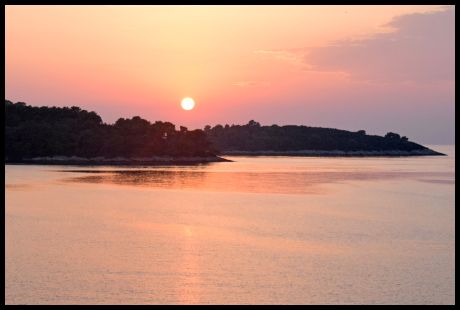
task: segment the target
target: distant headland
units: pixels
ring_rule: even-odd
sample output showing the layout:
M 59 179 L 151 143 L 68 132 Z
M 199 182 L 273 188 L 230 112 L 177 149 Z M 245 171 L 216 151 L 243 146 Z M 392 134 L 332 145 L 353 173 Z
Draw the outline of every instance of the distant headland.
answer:
M 331 128 L 300 126 L 291 125 L 283 126 L 274 125 L 268 126 L 262 126 L 252 119 L 247 125 L 219 125 L 212 127 L 208 126 L 204 128 L 206 135 L 215 147 L 224 155 L 245 155 L 292 156 L 412 156 L 445 155 L 413 142 L 406 137 L 389 131 L 385 136 L 369 135 L 363 130 L 355 132 Z
M 216 125 L 190 131 L 181 125 L 177 131 L 173 123 L 158 121 L 152 123 L 137 116 L 130 119 L 119 118 L 114 124 L 105 124 L 96 112 L 89 112 L 78 107 L 34 107 L 21 102 L 14 103 L 5 99 L 5 163 L 66 164 L 116 165 L 123 164 L 190 164 L 229 161 L 217 155 L 270 155 L 299 156 L 401 156 L 444 155 L 391 132 L 383 136 L 367 135 L 364 130 L 356 132 L 327 128 L 300 126 L 263 126 L 252 120 L 247 125 Z
M 5 100 L 5 162 L 10 163 L 106 165 L 142 165 L 165 164 L 193 164 L 224 161 L 229 161 L 216 155 L 216 151 L 212 147 L 203 130 L 189 130 L 181 125 L 177 131 L 175 125 L 169 122 L 158 121 L 151 123 L 137 116 L 130 119 L 119 118 L 113 125 L 103 123 L 101 117 L 94 112 L 89 112 L 78 107 L 33 107 L 21 102 L 14 103 Z

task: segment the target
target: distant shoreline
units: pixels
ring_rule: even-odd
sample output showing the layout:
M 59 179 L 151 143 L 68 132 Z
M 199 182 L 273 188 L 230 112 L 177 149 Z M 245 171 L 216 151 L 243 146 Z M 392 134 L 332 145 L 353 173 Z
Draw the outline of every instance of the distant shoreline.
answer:
M 74 156 L 69 157 L 67 156 L 51 156 L 47 157 L 38 157 L 19 160 L 17 161 L 5 160 L 5 164 L 29 164 L 52 165 L 173 165 L 200 164 L 216 162 L 230 162 L 232 161 L 218 156 L 196 157 L 181 157 L 161 156 L 157 156 L 146 158 L 127 158 L 123 157 L 109 158 L 95 157 L 97 158 L 86 158 Z
M 337 150 L 331 151 L 311 150 L 291 151 L 226 151 L 221 153 L 221 155 L 236 156 L 288 156 L 311 157 L 396 157 L 419 156 L 446 156 L 448 155 L 429 149 L 423 150 L 415 150 L 407 151 L 397 150 L 375 151 L 341 151 Z
M 101 157 L 91 158 L 86 158 L 74 156 L 50 156 L 46 157 L 37 157 L 15 161 L 9 160 L 5 160 L 5 164 L 18 165 L 36 164 L 43 165 L 186 165 L 201 164 L 217 162 L 232 162 L 234 161 L 218 156 L 196 157 L 184 157 L 156 156 L 145 158 L 128 158 L 124 157 L 106 158 Z M 285 156 L 308 157 L 399 157 L 422 156 L 446 156 L 448 155 L 429 149 L 421 150 L 403 151 L 399 150 L 387 151 L 341 151 L 337 150 L 333 151 L 306 150 L 298 151 L 229 151 L 223 152 L 219 155 L 226 156 Z
M 186 127 L 180 126 L 180 130 L 176 130 L 175 125 L 169 122 L 156 121 L 152 123 L 137 116 L 128 119 L 120 118 L 112 125 L 103 123 L 101 117 L 94 112 L 89 112 L 78 107 L 31 107 L 22 102 L 14 103 L 5 99 L 6 126 L 5 139 L 5 163 L 18 164 L 97 165 L 155 165 L 194 164 L 229 161 L 215 155 L 244 156 L 294 156 L 317 157 L 369 157 L 442 156 L 446 155 L 411 141 L 406 137 L 390 131 L 384 136 L 368 135 L 364 129 L 354 132 L 333 128 L 311 127 L 303 125 L 263 126 L 252 119 L 245 125 L 205 126 L 204 130 L 198 129 L 189 131 Z

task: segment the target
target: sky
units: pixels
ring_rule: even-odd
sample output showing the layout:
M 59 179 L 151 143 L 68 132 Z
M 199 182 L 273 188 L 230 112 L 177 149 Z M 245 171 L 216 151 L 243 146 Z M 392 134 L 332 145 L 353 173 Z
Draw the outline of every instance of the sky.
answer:
M 5 9 L 5 80 L 6 100 L 21 101 L 34 106 L 76 106 L 99 113 L 105 123 L 112 123 L 121 117 L 139 116 L 152 122 L 157 120 L 168 121 L 193 129 L 216 124 L 245 124 L 252 118 L 263 125 L 288 124 L 336 128 L 354 131 L 364 129 L 369 134 L 383 135 L 390 131 L 406 136 L 412 141 L 428 144 L 454 144 L 455 113 L 455 6 L 199 6 L 23 6 L 7 5 Z M 184 111 L 179 104 L 184 97 L 192 97 L 197 104 L 192 111 Z

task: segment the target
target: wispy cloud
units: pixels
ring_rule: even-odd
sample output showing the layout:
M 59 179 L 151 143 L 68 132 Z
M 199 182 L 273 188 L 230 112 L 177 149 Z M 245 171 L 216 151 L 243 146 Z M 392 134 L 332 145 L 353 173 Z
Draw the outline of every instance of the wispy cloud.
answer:
M 383 82 L 388 81 L 436 81 L 445 80 L 454 81 L 455 77 L 455 7 L 448 7 L 444 10 L 427 13 L 403 15 L 396 18 L 386 25 L 395 31 L 388 33 L 380 33 L 364 39 L 339 41 L 330 46 L 311 48 L 303 60 L 309 64 L 311 70 L 320 71 L 341 71 L 349 73 L 352 79 Z
M 262 57 L 280 60 L 290 64 L 301 69 L 309 68 L 309 64 L 305 62 L 305 56 L 307 52 L 305 49 L 286 49 L 284 50 L 255 50 L 254 53 L 262 56 Z
M 301 70 L 312 72 L 340 72 L 351 79 L 370 82 L 397 82 L 406 81 L 412 82 L 455 81 L 455 8 L 451 5 L 443 10 L 426 13 L 407 14 L 395 18 L 383 27 L 393 30 L 390 32 L 380 33 L 357 39 L 351 39 L 333 42 L 326 46 L 271 50 L 256 50 L 255 53 L 267 58 L 283 61 Z
M 266 81 L 240 81 L 232 83 L 233 86 L 244 87 L 265 87 L 270 85 L 270 83 Z

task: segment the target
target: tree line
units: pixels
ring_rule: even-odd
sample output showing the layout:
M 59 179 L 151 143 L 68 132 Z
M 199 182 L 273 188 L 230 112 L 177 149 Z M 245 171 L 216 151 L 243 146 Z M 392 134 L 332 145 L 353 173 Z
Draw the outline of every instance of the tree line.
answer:
M 292 125 L 282 126 L 275 125 L 267 126 L 262 126 L 257 122 L 252 120 L 244 125 L 217 125 L 213 127 L 207 125 L 204 130 L 208 138 L 213 145 L 222 152 L 229 151 L 292 151 L 311 150 L 332 151 L 336 150 L 343 151 L 382 151 L 397 150 L 406 151 L 427 149 L 423 146 L 409 141 L 407 137 L 391 132 L 387 133 L 384 137 L 375 135 L 367 135 L 363 129 L 355 132 L 330 128 L 313 127 Z
M 78 107 L 33 107 L 21 102 L 13 103 L 5 99 L 5 158 L 12 161 L 28 158 L 47 156 L 76 156 L 88 158 L 97 157 L 113 158 L 119 157 L 182 156 L 212 156 L 214 152 L 203 130 L 198 129 L 189 131 L 186 127 L 181 126 L 179 130 L 175 130 L 175 125 L 169 122 L 156 121 L 152 123 L 137 116 L 130 118 L 120 118 L 113 124 L 103 123 L 101 117 L 94 112 L 89 112 Z
M 253 120 L 244 125 L 227 125 L 205 126 L 204 130 L 189 130 L 181 125 L 177 131 L 175 125 L 169 122 L 156 121 L 152 123 L 137 116 L 130 118 L 120 118 L 113 124 L 105 124 L 97 113 L 84 110 L 78 107 L 34 107 L 21 102 L 14 103 L 5 99 L 5 155 L 7 160 L 15 161 L 27 158 L 50 156 L 76 156 L 88 158 L 99 157 L 111 158 L 118 157 L 187 156 L 213 156 L 219 152 L 234 151 L 300 151 L 305 150 L 338 151 L 380 151 L 397 150 L 406 151 L 427 149 L 423 146 L 412 142 L 396 133 L 390 132 L 384 136 L 368 135 L 363 129 L 356 132 L 328 128 L 288 125 L 284 126 L 273 125 L 263 126 Z

